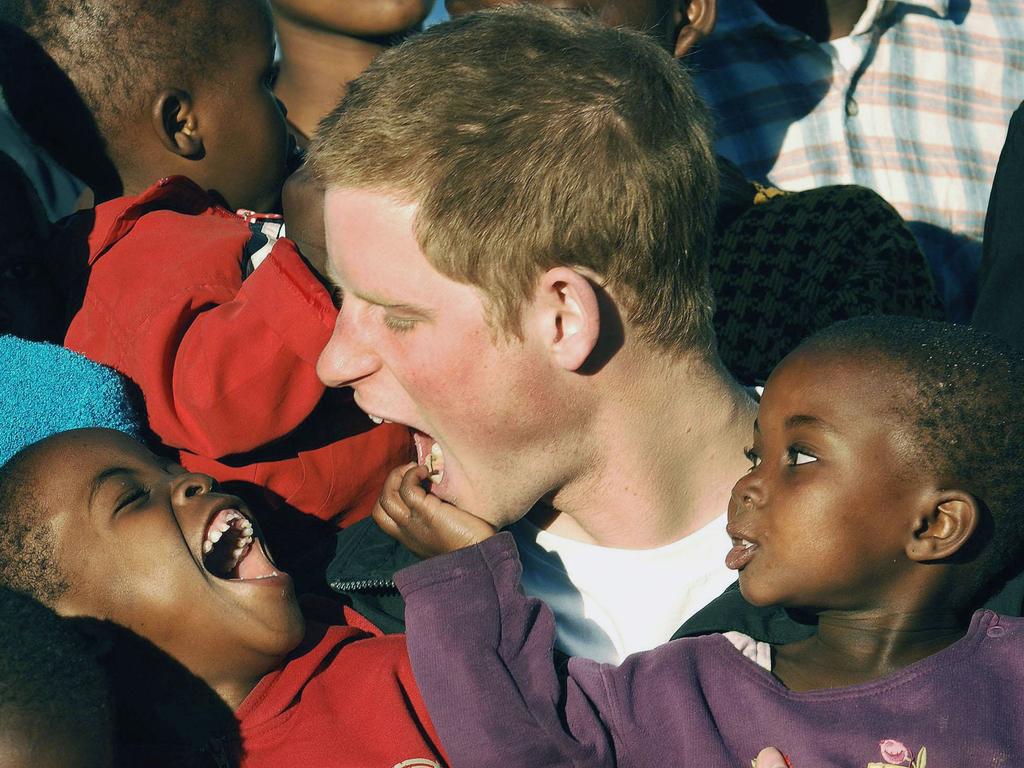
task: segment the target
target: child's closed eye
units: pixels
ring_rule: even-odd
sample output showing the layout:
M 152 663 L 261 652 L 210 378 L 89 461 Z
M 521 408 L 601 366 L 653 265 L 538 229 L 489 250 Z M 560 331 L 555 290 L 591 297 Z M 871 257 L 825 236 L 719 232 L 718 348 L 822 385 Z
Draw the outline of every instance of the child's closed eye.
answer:
M 148 499 L 150 492 L 149 488 L 141 486 L 132 486 L 125 491 L 117 500 L 115 508 L 115 514 L 122 512 L 136 502 L 143 500 Z

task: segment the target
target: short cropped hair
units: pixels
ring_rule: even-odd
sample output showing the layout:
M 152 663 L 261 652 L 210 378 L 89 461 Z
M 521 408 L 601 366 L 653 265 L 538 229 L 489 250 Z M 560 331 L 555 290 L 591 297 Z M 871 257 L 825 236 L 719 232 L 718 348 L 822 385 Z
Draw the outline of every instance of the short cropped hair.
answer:
M 78 632 L 73 621 L 59 617 L 53 611 L 28 597 L 6 589 L 0 589 L 0 681 L 0 709 L 5 729 L 17 723 L 23 727 L 36 727 L 51 738 L 70 736 L 76 740 L 76 748 L 83 749 L 91 746 L 100 753 L 109 751 L 112 737 L 112 707 L 109 683 L 87 637 Z
M 712 304 L 707 265 L 718 179 L 707 112 L 686 72 L 657 43 L 638 32 L 609 28 L 596 20 L 526 5 L 470 14 L 432 28 L 382 55 L 351 85 L 342 103 L 322 121 L 312 144 L 310 163 L 325 188 L 367 188 L 419 206 L 415 224 L 416 238 L 430 264 L 451 279 L 477 287 L 486 295 L 491 326 L 521 336 L 520 311 L 543 271 L 556 266 L 577 266 L 596 272 L 617 297 L 641 339 L 660 349 L 712 350 Z
M 212 70 L 218 59 L 216 54 L 225 38 L 225 17 L 231 10 L 223 0 L 0 0 L 0 20 L 20 27 L 33 37 L 73 82 L 81 97 L 92 113 L 102 134 L 109 140 L 123 123 L 135 119 L 145 110 L 154 90 L 161 85 L 186 87 Z
M 895 392 L 897 383 L 907 384 L 908 397 L 901 388 L 892 417 L 913 432 L 922 463 L 933 470 L 946 486 L 970 493 L 981 505 L 986 539 L 973 587 L 980 592 L 1014 568 L 1019 570 L 1024 549 L 1024 410 L 1021 406 L 1021 392 L 1024 387 L 1024 356 L 992 335 L 969 326 L 895 316 L 860 317 L 837 323 L 810 337 L 801 347 L 820 349 L 830 354 L 873 360 L 886 367 L 885 387 Z
M 42 500 L 37 497 L 33 445 L 18 453 L 0 468 L 0 587 L 11 589 L 29 596 L 52 608 L 69 587 L 64 570 L 57 561 L 55 534 L 47 519 L 42 513 Z

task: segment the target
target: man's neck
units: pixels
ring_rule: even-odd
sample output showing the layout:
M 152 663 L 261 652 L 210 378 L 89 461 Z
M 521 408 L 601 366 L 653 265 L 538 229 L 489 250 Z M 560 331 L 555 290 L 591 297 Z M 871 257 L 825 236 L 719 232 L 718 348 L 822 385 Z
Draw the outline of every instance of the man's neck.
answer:
M 792 0 L 757 0 L 760 6 L 778 23 L 790 26 L 803 32 L 819 42 L 824 42 L 846 37 L 854 28 L 866 9 L 868 0 L 815 0 L 811 2 Z
M 748 467 L 743 451 L 750 443 L 756 405 L 748 392 L 733 381 L 720 365 L 691 360 L 661 361 L 653 365 L 625 363 L 607 384 L 618 395 L 605 400 L 588 433 L 591 444 L 599 447 L 584 470 L 549 499 L 551 511 L 538 510 L 530 519 L 556 535 L 609 547 L 647 549 L 666 545 L 693 533 L 726 511 L 732 486 Z M 635 376 L 636 369 L 650 371 L 646 378 Z
M 320 120 L 337 105 L 349 82 L 357 77 L 385 47 L 385 41 L 378 39 L 364 39 L 301 24 L 278 13 L 275 18 L 282 56 L 275 91 L 288 110 L 288 120 L 307 137 L 311 136 Z

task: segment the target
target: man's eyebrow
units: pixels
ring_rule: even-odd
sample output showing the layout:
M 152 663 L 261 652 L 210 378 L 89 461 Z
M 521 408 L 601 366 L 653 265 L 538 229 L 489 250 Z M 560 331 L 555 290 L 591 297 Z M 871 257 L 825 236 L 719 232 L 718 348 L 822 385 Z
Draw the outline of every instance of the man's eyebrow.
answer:
M 353 290 L 343 288 L 334 281 L 337 289 L 340 293 L 343 301 L 345 295 L 353 296 L 366 303 L 392 310 L 396 310 L 421 316 L 428 319 L 434 317 L 434 312 L 425 308 L 411 304 L 399 302 L 391 302 L 379 297 L 369 294 Z

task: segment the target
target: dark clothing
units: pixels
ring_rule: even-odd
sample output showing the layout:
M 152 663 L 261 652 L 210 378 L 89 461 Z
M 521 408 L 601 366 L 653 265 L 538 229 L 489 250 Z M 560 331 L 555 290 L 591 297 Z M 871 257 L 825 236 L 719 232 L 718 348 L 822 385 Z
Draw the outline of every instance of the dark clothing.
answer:
M 371 622 L 381 631 L 388 634 L 404 632 L 404 603 L 395 586 L 393 578 L 395 572 L 407 566 L 419 562 L 420 558 L 381 530 L 370 517 L 339 531 L 336 537 L 335 555 L 326 572 L 326 581 L 334 591 L 342 595 L 345 603 Z
M 418 564 L 398 574 L 397 583 L 408 602 L 408 649 L 418 686 L 454 766 L 566 766 L 601 768 L 666 765 L 745 766 L 767 745 L 778 746 L 796 766 L 916 765 L 967 766 L 1018 764 L 1024 748 L 1024 666 L 1020 662 L 1024 621 L 978 611 L 964 637 L 946 648 L 877 681 L 825 690 L 800 692 L 789 690 L 719 634 L 679 640 L 630 656 L 618 667 L 578 657 L 570 660 L 563 680 L 550 660 L 555 628 L 553 615 L 539 600 L 523 595 L 519 581 L 521 570 L 512 536 L 506 532 L 468 548 Z
M 372 519 L 365 519 L 337 533 L 335 556 L 327 571 L 327 581 L 335 591 L 342 595 L 346 604 L 368 619 L 384 633 L 397 633 L 405 631 L 404 603 L 395 586 L 394 577 L 396 571 L 420 561 L 418 557 L 382 531 Z M 739 592 L 737 582 L 716 599 L 689 619 L 677 630 L 672 639 L 729 631 L 739 631 L 761 641 L 778 645 L 809 637 L 814 631 L 813 619 L 804 621 L 781 607 L 758 608 L 747 603 Z M 984 603 L 984 608 L 1008 616 L 1024 616 L 1024 571 L 1008 581 Z
M 1024 244 L 1024 216 L 1021 211 L 1024 197 L 1024 103 L 1011 116 L 1006 139 L 999 160 L 988 205 L 985 224 L 978 298 L 972 321 L 974 325 L 992 333 L 1019 349 L 1024 349 Z

